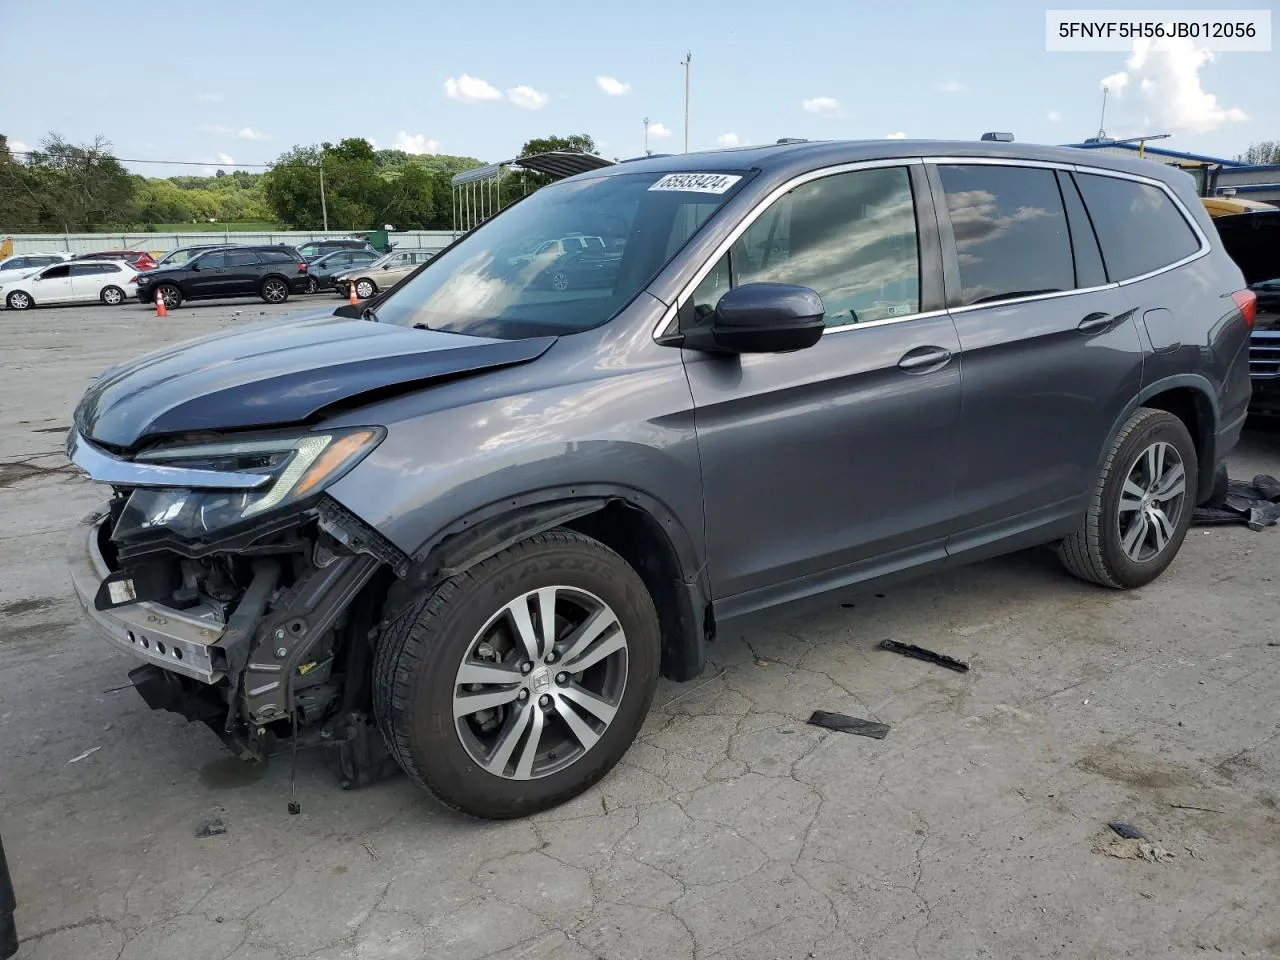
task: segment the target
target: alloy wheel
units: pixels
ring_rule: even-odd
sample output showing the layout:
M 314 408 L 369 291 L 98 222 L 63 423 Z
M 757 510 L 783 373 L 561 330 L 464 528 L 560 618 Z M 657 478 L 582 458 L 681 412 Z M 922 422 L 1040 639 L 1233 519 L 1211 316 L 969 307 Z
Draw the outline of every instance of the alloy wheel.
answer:
M 29 308 L 31 304 L 30 298 L 27 294 L 20 292 L 14 292 L 9 295 L 7 304 L 10 309 L 20 310 L 24 310 Z
M 603 600 L 587 591 L 567 586 L 546 586 L 522 594 L 498 610 L 475 635 L 456 674 L 452 704 L 456 730 L 463 747 L 478 765 L 497 777 L 518 780 L 538 779 L 566 769 L 592 749 L 612 723 L 626 688 L 629 646 L 617 615 Z
M 374 287 L 371 281 L 365 280 L 359 280 L 356 285 L 356 290 L 357 296 L 361 299 L 370 299 L 374 294 Z
M 278 303 L 282 302 L 287 298 L 288 292 L 287 288 L 284 283 L 278 280 L 269 280 L 264 284 L 263 291 L 264 299 L 272 303 Z
M 113 306 L 120 304 L 123 300 L 123 293 L 116 288 L 112 287 L 107 289 L 102 293 L 102 298 L 105 304 Z
M 569 277 L 563 272 L 558 271 L 551 277 L 551 284 L 554 290 L 559 291 L 564 291 L 568 289 L 569 285 Z
M 1173 537 L 1185 508 L 1186 480 L 1185 466 L 1181 456 L 1173 444 L 1158 440 L 1140 453 L 1124 482 L 1118 507 L 1118 515 L 1121 548 L 1130 560 L 1139 563 L 1148 562 L 1163 552 Z

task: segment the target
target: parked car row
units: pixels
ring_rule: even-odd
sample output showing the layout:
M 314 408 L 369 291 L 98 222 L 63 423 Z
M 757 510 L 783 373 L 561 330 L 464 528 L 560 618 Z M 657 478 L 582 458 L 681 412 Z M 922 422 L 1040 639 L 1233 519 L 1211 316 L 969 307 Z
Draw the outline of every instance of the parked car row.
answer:
M 93 255 L 75 256 L 63 253 L 27 254 L 0 262 L 0 302 L 10 309 L 26 309 L 40 305 L 97 300 L 115 306 L 131 296 L 150 306 L 160 297 L 171 310 L 185 301 L 250 296 L 258 296 L 268 303 L 282 303 L 292 295 L 336 289 L 346 298 L 354 281 L 358 297 L 366 299 L 393 286 L 434 255 L 429 251 L 411 250 L 381 254 L 364 240 L 327 239 L 294 246 L 261 244 L 206 244 L 177 248 L 158 260 L 138 251 L 107 251 Z

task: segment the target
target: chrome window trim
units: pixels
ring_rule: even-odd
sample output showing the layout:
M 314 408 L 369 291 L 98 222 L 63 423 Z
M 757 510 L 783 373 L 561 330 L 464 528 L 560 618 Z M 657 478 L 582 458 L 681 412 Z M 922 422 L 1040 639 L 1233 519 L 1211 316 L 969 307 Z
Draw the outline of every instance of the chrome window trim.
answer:
M 655 326 L 651 336 L 656 340 L 668 334 L 663 332 L 674 323 L 679 310 L 718 261 L 730 248 L 774 202 L 790 191 L 807 183 L 830 176 L 866 169 L 920 165 L 926 161 L 920 157 L 900 157 L 850 162 L 822 168 L 799 174 L 773 189 L 752 207 L 727 236 L 716 247 L 713 252 L 676 297 Z M 909 316 L 890 318 L 895 322 L 911 319 L 920 314 L 913 314 Z
M 73 428 L 68 435 L 66 451 L 68 459 L 96 482 L 132 487 L 252 490 L 271 482 L 272 476 L 204 470 L 131 462 L 112 456 L 96 447 Z

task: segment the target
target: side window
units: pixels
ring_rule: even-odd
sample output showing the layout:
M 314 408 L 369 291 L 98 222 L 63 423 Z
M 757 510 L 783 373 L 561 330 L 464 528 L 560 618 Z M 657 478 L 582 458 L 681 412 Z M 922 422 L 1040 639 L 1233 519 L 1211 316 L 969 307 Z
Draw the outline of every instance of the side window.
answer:
M 779 199 L 748 228 L 729 251 L 732 286 L 755 282 L 778 282 L 807 286 L 822 296 L 827 326 L 870 322 L 920 312 L 919 259 L 914 206 L 908 170 L 903 166 L 855 171 L 829 176 L 801 185 Z
M 294 262 L 294 257 L 289 253 L 285 251 L 275 250 L 259 250 L 256 254 L 260 261 L 267 263 L 287 263 Z
M 96 264 L 84 263 L 86 264 L 72 264 L 70 274 L 73 278 L 76 277 L 88 276 L 97 273 Z
M 9 270 L 21 269 L 30 266 L 39 265 L 28 258 L 13 258 L 0 265 L 0 269 Z
M 225 254 L 225 262 L 228 267 L 237 267 L 254 265 L 258 265 L 260 261 L 257 255 L 252 252 L 233 252 Z
M 1163 190 L 1148 184 L 1101 175 L 1076 174 L 1076 179 L 1096 229 L 1109 276 L 1112 281 L 1122 281 L 1161 269 L 1196 253 L 1200 247 L 1199 241 L 1186 219 Z
M 1070 174 L 1061 171 L 1057 174 L 1059 188 L 1065 204 L 1071 234 L 1072 250 L 1074 255 L 1076 287 L 1081 290 L 1103 285 L 1107 280 L 1095 232 L 1077 188 Z
M 221 252 L 212 252 L 200 256 L 195 262 L 201 270 L 217 269 L 225 267 L 226 263 L 226 255 Z
M 39 275 L 41 279 L 49 280 L 54 279 L 64 279 L 70 276 L 70 265 L 62 265 L 49 268 L 45 270 Z
M 971 305 L 1036 294 L 1069 290 L 1075 286 L 1072 250 L 1065 211 L 1053 169 L 976 164 L 972 165 L 943 165 L 938 168 L 954 235 L 960 275 L 960 305 Z

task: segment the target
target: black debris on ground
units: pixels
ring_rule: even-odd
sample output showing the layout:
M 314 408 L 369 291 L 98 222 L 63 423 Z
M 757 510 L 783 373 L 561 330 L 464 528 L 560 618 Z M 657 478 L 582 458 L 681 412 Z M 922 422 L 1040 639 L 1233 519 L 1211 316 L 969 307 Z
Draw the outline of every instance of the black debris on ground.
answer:
M 1127 839 L 1134 839 L 1138 840 L 1147 839 L 1145 834 L 1140 830 L 1131 824 L 1125 822 L 1117 821 L 1108 824 L 1112 831 L 1122 838 Z
M 915 645 L 906 644 L 890 639 L 885 639 L 879 644 L 879 648 L 908 657 L 932 663 L 957 672 L 966 672 L 970 669 L 969 664 L 946 655 L 935 652 Z
M 208 838 L 220 835 L 226 834 L 227 830 L 222 820 L 217 817 L 211 817 L 202 823 L 193 835 L 197 838 Z
M 878 739 L 884 739 L 890 729 L 888 725 L 876 722 L 821 710 L 815 710 L 807 721 L 809 724 L 841 732 Z
M 1250 530 L 1259 531 L 1280 521 L 1280 480 L 1268 475 L 1257 475 L 1249 482 L 1229 480 L 1226 499 L 1220 504 L 1198 507 L 1193 511 L 1192 524 L 1199 526 L 1245 524 Z

